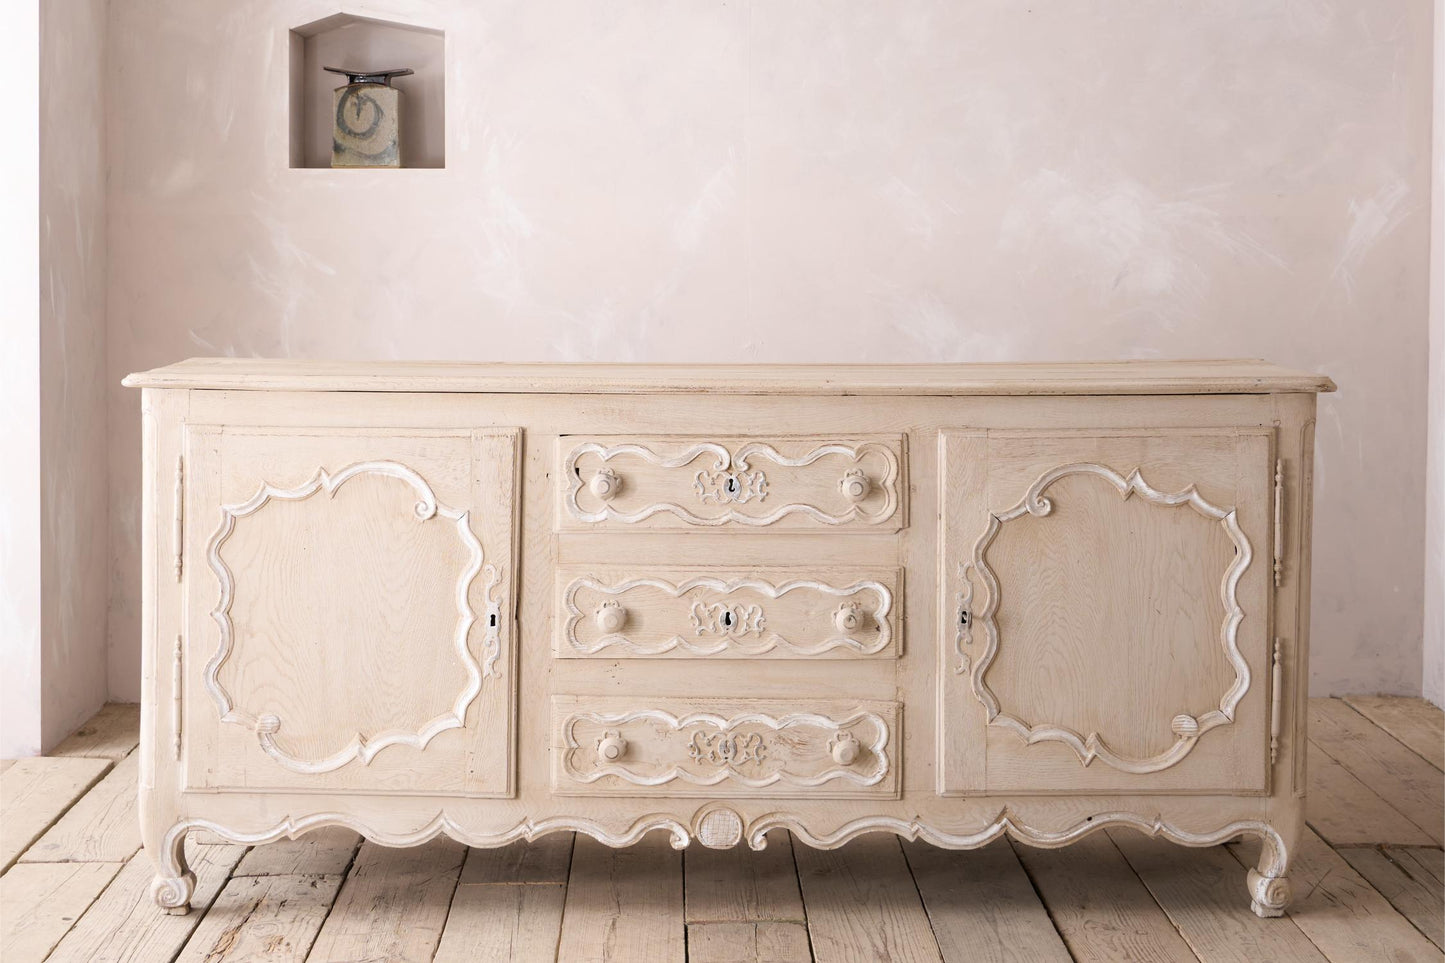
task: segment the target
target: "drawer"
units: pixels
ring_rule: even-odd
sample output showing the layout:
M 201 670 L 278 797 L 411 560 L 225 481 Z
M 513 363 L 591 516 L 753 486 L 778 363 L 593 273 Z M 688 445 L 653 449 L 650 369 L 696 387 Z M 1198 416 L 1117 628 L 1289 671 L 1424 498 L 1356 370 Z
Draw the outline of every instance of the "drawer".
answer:
M 603 570 L 574 568 L 558 572 L 556 655 L 561 658 L 855 659 L 896 657 L 900 651 L 898 587 L 903 576 L 900 570 L 776 569 L 743 573 L 664 568 Z
M 758 531 L 793 529 L 896 531 L 906 523 L 903 499 L 904 438 L 900 434 L 846 438 L 816 437 L 771 438 L 607 437 L 563 436 L 560 440 L 559 530 L 713 527 L 725 526 Z
M 899 703 L 831 700 L 719 700 L 576 696 L 554 696 L 552 703 L 553 750 L 553 791 L 565 795 L 619 795 L 736 797 L 897 797 Z

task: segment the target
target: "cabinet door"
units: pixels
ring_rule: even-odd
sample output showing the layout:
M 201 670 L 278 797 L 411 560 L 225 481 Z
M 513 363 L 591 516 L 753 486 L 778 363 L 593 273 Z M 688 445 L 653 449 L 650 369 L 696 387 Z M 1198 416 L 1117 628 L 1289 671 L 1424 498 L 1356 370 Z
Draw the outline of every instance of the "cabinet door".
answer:
M 1268 786 L 1268 695 L 1271 663 L 1270 580 L 1271 433 L 1266 428 L 1237 430 L 1043 431 L 949 431 L 942 438 L 942 596 L 940 763 L 941 792 L 1264 792 Z
M 514 661 L 512 624 L 518 432 L 510 430 L 284 429 L 190 426 L 182 466 L 186 638 L 177 642 L 184 655 L 184 768 L 188 788 L 443 793 L 506 795 L 512 791 Z

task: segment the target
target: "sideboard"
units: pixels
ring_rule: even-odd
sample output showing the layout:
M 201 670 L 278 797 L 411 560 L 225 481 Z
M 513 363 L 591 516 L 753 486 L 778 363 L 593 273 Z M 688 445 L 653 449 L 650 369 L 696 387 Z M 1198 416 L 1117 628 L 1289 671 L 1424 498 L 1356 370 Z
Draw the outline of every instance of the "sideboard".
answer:
M 185 913 L 194 887 L 182 843 L 193 830 L 252 845 L 342 825 L 386 846 L 415 845 L 443 833 L 476 847 L 573 830 L 619 847 L 661 830 L 678 846 L 761 846 L 776 827 L 811 847 L 836 847 L 865 832 L 887 832 L 949 848 L 975 848 L 1004 835 L 1032 846 L 1058 847 L 1110 826 L 1200 847 L 1254 834 L 1265 843 L 1246 884 L 1254 912 L 1279 916 L 1289 900 L 1288 865 L 1303 824 L 1314 395 L 1334 388 L 1328 378 L 1255 361 L 826 366 L 378 363 L 195 359 L 126 378 L 143 390 L 143 692 L 140 805 L 158 904 Z

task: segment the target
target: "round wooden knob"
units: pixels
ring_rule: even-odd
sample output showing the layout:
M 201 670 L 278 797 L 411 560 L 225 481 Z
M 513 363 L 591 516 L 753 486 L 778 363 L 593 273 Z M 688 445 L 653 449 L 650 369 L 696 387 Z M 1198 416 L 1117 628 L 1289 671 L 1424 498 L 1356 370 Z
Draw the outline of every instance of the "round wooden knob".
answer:
M 608 500 L 615 496 L 621 487 L 621 478 L 612 469 L 604 468 L 595 473 L 589 483 L 589 489 L 594 496 L 601 500 Z
M 855 632 L 865 625 L 866 616 L 861 606 L 855 602 L 846 602 L 841 604 L 834 614 L 834 623 L 839 632 Z
M 611 634 L 620 631 L 627 621 L 627 609 L 614 599 L 601 604 L 597 609 L 594 616 L 597 627 L 602 633 Z
M 604 762 L 616 762 L 625 756 L 627 749 L 627 741 L 616 731 L 607 731 L 599 741 L 597 745 L 598 758 Z
M 830 744 L 830 753 L 836 763 L 845 767 L 856 761 L 860 753 L 860 747 L 858 741 L 850 732 L 840 732 Z
M 840 490 L 849 501 L 856 503 L 862 502 L 872 489 L 872 482 L 865 473 L 858 469 L 851 469 L 845 473 L 839 484 Z

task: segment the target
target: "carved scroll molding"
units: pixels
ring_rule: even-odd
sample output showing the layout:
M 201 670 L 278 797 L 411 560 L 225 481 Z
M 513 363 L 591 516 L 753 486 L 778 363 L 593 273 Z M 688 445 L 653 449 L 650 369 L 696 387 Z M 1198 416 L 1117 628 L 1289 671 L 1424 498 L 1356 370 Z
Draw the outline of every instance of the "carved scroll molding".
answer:
M 874 442 L 851 445 L 835 443 L 818 445 L 800 457 L 785 456 L 769 443 L 749 442 L 732 452 L 723 444 L 708 442 L 694 444 L 673 457 L 661 454 L 646 446 L 629 442 L 610 446 L 588 441 L 571 449 L 562 468 L 569 485 L 563 499 L 570 515 L 584 522 L 615 521 L 634 524 L 661 513 L 669 513 L 690 524 L 712 527 L 732 523 L 763 527 L 795 513 L 828 525 L 839 525 L 858 520 L 879 523 L 892 517 L 898 509 L 899 458 L 888 446 Z M 688 507 L 673 501 L 658 501 L 627 512 L 606 504 L 594 512 L 582 508 L 577 499 L 584 484 L 578 469 L 579 460 L 592 454 L 604 463 L 623 455 L 634 456 L 665 470 L 687 467 L 703 455 L 712 455 L 712 463 L 696 472 L 692 487 L 700 504 L 729 505 L 726 510 L 714 515 L 699 515 Z M 884 496 L 880 504 L 851 503 L 841 511 L 829 511 L 804 501 L 787 502 L 762 515 L 739 510 L 749 503 L 765 504 L 771 495 L 764 472 L 751 464 L 754 459 L 787 468 L 806 467 L 830 455 L 842 455 L 856 462 L 875 454 L 883 460 L 886 473 L 873 481 Z
M 1192 485 L 1178 493 L 1163 493 L 1150 486 L 1136 469 L 1125 477 L 1102 464 L 1078 463 L 1053 468 L 1035 480 L 1019 503 L 1003 513 L 990 515 L 988 526 L 975 544 L 971 566 L 986 587 L 988 598 L 985 608 L 971 619 L 983 628 L 986 640 L 983 652 L 972 666 L 972 689 L 986 710 L 989 724 L 1015 732 L 1028 743 L 1059 742 L 1072 748 L 1086 767 L 1098 758 L 1120 771 L 1139 774 L 1161 771 L 1181 761 L 1208 730 L 1233 722 L 1235 710 L 1250 686 L 1250 669 L 1238 646 L 1237 632 L 1244 615 L 1238 600 L 1238 583 L 1252 560 L 1252 547 L 1240 527 L 1235 510 L 1218 507 L 1205 500 Z M 1137 494 L 1153 504 L 1171 508 L 1187 506 L 1204 517 L 1219 522 L 1236 548 L 1236 556 L 1223 575 L 1220 591 L 1226 615 L 1220 630 L 1220 642 L 1236 677 L 1215 708 L 1196 719 L 1187 713 L 1177 714 L 1170 723 L 1176 741 L 1165 751 L 1144 759 L 1126 756 L 1114 751 L 1097 731 L 1082 734 L 1064 725 L 1031 724 L 1005 711 L 984 678 L 999 649 L 999 630 L 995 619 L 1000 597 L 1000 584 L 985 555 L 1004 524 L 1026 514 L 1044 518 L 1054 508 L 1044 492 L 1057 481 L 1072 475 L 1096 476 L 1114 486 L 1125 499 Z M 958 654 L 972 637 L 960 633 Z
M 976 849 L 1004 836 L 1041 848 L 1059 848 L 1105 828 L 1124 827 L 1190 847 L 1216 846 L 1242 835 L 1257 836 L 1264 844 L 1258 870 L 1250 870 L 1250 888 L 1273 887 L 1278 906 L 1288 900 L 1287 872 L 1292 855 L 1280 833 L 1269 822 L 1253 819 L 1235 820 L 1211 829 L 1190 829 L 1167 821 L 1162 817 L 1124 811 L 1099 812 L 1057 829 L 1028 823 L 1004 806 L 992 820 L 971 831 L 950 830 L 923 820 L 874 815 L 854 819 L 830 831 L 819 831 L 798 813 L 772 811 L 743 824 L 743 817 L 728 807 L 710 803 L 697 810 L 690 825 L 670 813 L 653 812 L 628 820 L 599 820 L 570 816 L 521 820 L 501 831 L 477 831 L 439 811 L 427 823 L 388 830 L 346 812 L 321 812 L 288 817 L 252 830 L 194 817 L 171 824 L 154 856 L 161 874 L 151 892 L 165 906 L 184 905 L 195 883 L 184 856 L 184 837 L 192 831 L 207 831 L 235 844 L 259 845 L 297 837 L 320 828 L 344 827 L 375 843 L 392 847 L 420 845 L 442 834 L 471 847 L 496 847 L 520 840 L 532 840 L 553 832 L 581 832 L 611 847 L 631 846 L 652 830 L 668 832 L 673 849 L 685 849 L 695 837 L 706 846 L 728 846 L 744 839 L 754 851 L 766 848 L 768 831 L 787 828 L 798 841 L 817 849 L 834 849 L 866 833 L 884 832 L 950 849 Z
M 959 674 L 966 674 L 972 666 L 972 657 L 969 651 L 973 643 L 973 583 L 969 576 L 969 572 L 972 566 L 972 562 L 964 562 L 959 565 L 960 589 L 957 594 L 955 618 L 956 624 L 954 645 L 958 660 L 955 671 Z
M 218 602 L 211 614 L 220 629 L 219 647 L 204 668 L 203 683 L 218 707 L 222 722 L 252 729 L 263 749 L 283 767 L 305 775 L 331 772 L 357 759 L 368 765 L 379 751 L 394 744 L 423 749 L 436 735 L 449 729 L 464 727 L 467 710 L 480 693 L 483 677 L 495 675 L 500 651 L 500 601 L 495 594 L 502 578 L 496 566 L 484 562 L 482 545 L 470 528 L 469 513 L 440 505 L 429 485 L 413 470 L 395 461 L 371 461 L 352 464 L 331 475 L 324 468 L 298 487 L 286 489 L 263 483 L 257 492 L 244 503 L 221 506 L 222 521 L 207 544 L 207 559 L 221 587 Z M 271 500 L 306 500 L 321 491 L 331 497 L 347 481 L 365 473 L 397 479 L 410 486 L 416 494 L 415 515 L 422 523 L 438 518 L 451 522 L 471 558 L 457 580 L 454 596 L 459 616 L 452 645 L 467 674 L 467 682 L 449 708 L 414 730 L 390 729 L 374 734 L 357 733 L 345 747 L 324 759 L 308 760 L 292 756 L 276 741 L 284 721 L 272 713 L 257 715 L 239 706 L 219 680 L 219 672 L 233 651 L 234 631 L 230 614 L 234 591 L 234 575 L 221 556 L 222 547 L 234 532 L 237 520 L 253 514 Z M 467 640 L 477 616 L 470 603 L 471 584 L 480 573 L 485 578 L 486 623 L 480 663 L 472 652 Z M 344 645 L 327 650 L 345 652 Z
M 1057 829 L 1032 825 L 1004 806 L 991 821 L 970 832 L 949 830 L 923 820 L 874 815 L 854 819 L 831 831 L 819 832 L 801 814 L 772 811 L 749 821 L 741 837 L 754 850 L 765 850 L 771 830 L 786 829 L 807 845 L 819 849 L 835 849 L 868 832 L 884 832 L 950 849 L 978 849 L 1005 835 L 1039 848 L 1060 848 L 1106 828 L 1125 827 L 1182 845 L 1200 847 L 1220 845 L 1242 835 L 1255 835 L 1267 845 L 1260 861 L 1275 875 L 1285 875 L 1290 854 L 1280 833 L 1266 821 L 1252 819 L 1235 820 L 1207 830 L 1186 829 L 1157 816 L 1125 811 L 1099 812 Z M 199 818 L 187 818 L 171 825 L 162 842 L 162 867 L 178 876 L 184 868 L 164 857 L 180 853 L 183 836 L 192 831 L 210 831 L 231 844 L 260 845 L 298 837 L 318 829 L 336 827 L 348 829 L 377 844 L 393 847 L 417 846 L 443 835 L 471 847 L 492 848 L 557 832 L 580 832 L 614 848 L 633 845 L 650 831 L 667 831 L 674 849 L 685 849 L 707 824 L 707 817 L 721 811 L 738 815 L 727 806 L 709 802 L 698 810 L 691 826 L 668 813 L 650 813 L 631 820 L 601 821 L 571 815 L 522 820 L 499 832 L 474 831 L 444 812 L 438 812 L 427 822 L 408 829 L 384 829 L 351 813 L 319 812 L 284 819 L 254 831 Z
M 725 652 L 756 656 L 774 652 L 811 658 L 840 648 L 864 656 L 884 651 L 893 640 L 892 617 L 893 595 L 888 587 L 875 579 L 861 579 L 845 586 L 833 586 L 814 579 L 796 579 L 776 584 L 759 578 L 724 579 L 702 576 L 675 583 L 645 576 L 611 584 L 587 575 L 569 582 L 563 600 L 568 614 L 562 633 L 565 646 L 577 653 L 590 656 L 614 647 L 634 656 L 656 656 L 679 650 L 695 656 L 710 656 Z M 695 637 L 677 633 L 662 641 L 642 643 L 631 639 L 624 628 L 589 641 L 579 638 L 577 627 L 592 614 L 581 609 L 576 598 L 581 591 L 593 591 L 616 599 L 637 588 L 651 587 L 677 600 L 701 589 L 716 595 L 693 603 L 688 620 Z M 814 642 L 786 638 L 770 626 L 763 611 L 734 611 L 726 597 L 745 589 L 774 600 L 796 592 L 814 592 L 844 601 L 869 592 L 877 599 L 869 612 L 874 638 L 864 640 L 838 630 L 830 623 L 823 627 L 824 637 Z M 731 614 L 731 625 L 722 625 L 722 612 Z
M 730 716 L 698 711 L 680 717 L 659 709 L 642 709 L 612 713 L 576 712 L 569 715 L 562 726 L 565 748 L 561 769 L 570 780 L 588 784 L 611 775 L 636 786 L 661 786 L 676 780 L 708 787 L 725 781 L 755 789 L 780 784 L 811 788 L 839 779 L 862 787 L 875 786 L 887 777 L 892 764 L 887 751 L 891 731 L 885 718 L 873 712 L 858 711 L 838 721 L 816 713 L 799 712 L 776 716 L 754 711 Z M 602 757 L 593 768 L 582 770 L 575 765 L 576 753 L 584 747 L 576 732 L 580 723 L 590 723 L 595 731 L 613 727 L 608 736 L 638 721 L 647 724 L 653 732 L 687 734 L 687 752 L 694 766 L 683 765 L 681 761 L 654 763 L 655 772 L 638 771 L 638 765 L 646 765 L 646 742 L 636 752 L 613 761 Z M 870 754 L 867 768 L 835 763 L 827 753 L 829 739 L 863 725 L 872 728 L 872 738 L 863 743 Z M 820 770 L 807 775 L 790 772 L 787 767 L 792 758 L 783 746 L 811 740 L 815 758 L 829 760 Z M 766 760 L 780 763 L 780 767 L 764 773 L 758 764 Z M 788 740 L 773 740 L 771 734 L 787 734 Z

